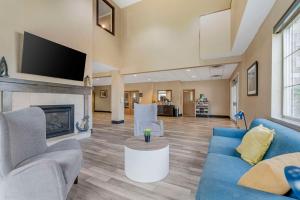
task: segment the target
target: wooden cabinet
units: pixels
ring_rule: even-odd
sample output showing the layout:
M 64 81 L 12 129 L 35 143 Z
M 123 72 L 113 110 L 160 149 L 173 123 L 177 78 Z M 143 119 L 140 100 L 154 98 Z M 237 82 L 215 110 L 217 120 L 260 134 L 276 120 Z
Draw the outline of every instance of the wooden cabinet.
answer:
M 160 116 L 174 116 L 174 112 L 175 106 L 173 105 L 158 105 L 158 110 L 157 114 Z

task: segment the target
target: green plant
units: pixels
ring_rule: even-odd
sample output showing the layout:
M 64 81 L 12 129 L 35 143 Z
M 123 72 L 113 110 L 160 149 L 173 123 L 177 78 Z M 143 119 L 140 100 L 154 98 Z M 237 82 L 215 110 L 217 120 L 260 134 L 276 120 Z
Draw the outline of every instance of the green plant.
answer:
M 153 129 L 147 128 L 145 129 L 144 130 L 144 136 L 151 136 L 152 130 Z

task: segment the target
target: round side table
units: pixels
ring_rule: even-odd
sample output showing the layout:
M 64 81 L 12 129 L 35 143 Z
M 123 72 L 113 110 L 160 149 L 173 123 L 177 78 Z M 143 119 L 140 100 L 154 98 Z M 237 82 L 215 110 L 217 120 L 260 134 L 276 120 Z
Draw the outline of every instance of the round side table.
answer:
M 151 142 L 147 144 L 144 140 L 144 137 L 135 137 L 128 139 L 125 143 L 125 173 L 128 178 L 132 180 L 137 182 L 148 183 L 155 182 L 159 181 L 163 179 L 168 175 L 169 171 L 169 144 L 167 139 L 163 137 L 151 137 Z

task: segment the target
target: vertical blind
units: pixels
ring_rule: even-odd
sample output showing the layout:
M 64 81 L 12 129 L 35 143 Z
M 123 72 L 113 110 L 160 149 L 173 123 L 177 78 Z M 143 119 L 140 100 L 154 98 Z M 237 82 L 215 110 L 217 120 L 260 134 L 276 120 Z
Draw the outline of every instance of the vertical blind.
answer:
M 282 32 L 283 38 L 283 116 L 295 119 L 300 119 L 300 17 L 299 15 L 294 19 L 289 24 Z

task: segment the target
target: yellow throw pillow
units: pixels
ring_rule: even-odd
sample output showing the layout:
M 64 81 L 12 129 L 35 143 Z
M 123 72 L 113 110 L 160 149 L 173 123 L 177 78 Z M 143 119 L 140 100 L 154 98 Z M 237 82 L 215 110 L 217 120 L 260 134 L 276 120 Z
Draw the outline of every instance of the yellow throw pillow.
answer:
M 291 165 L 294 166 L 300 166 L 300 153 L 293 153 L 289 154 L 286 154 L 278 156 L 262 161 L 252 168 L 241 177 L 238 183 L 239 185 L 259 190 L 280 195 L 286 194 L 290 189 L 290 187 L 285 177 L 284 172 L 284 168 Z
M 257 163 L 262 160 L 272 141 L 274 136 L 274 130 L 271 130 L 265 127 L 264 128 L 262 124 L 258 126 L 253 128 L 247 132 L 243 138 L 241 143 L 237 148 L 236 150 L 241 154 L 241 158 L 250 164 L 253 165 Z

